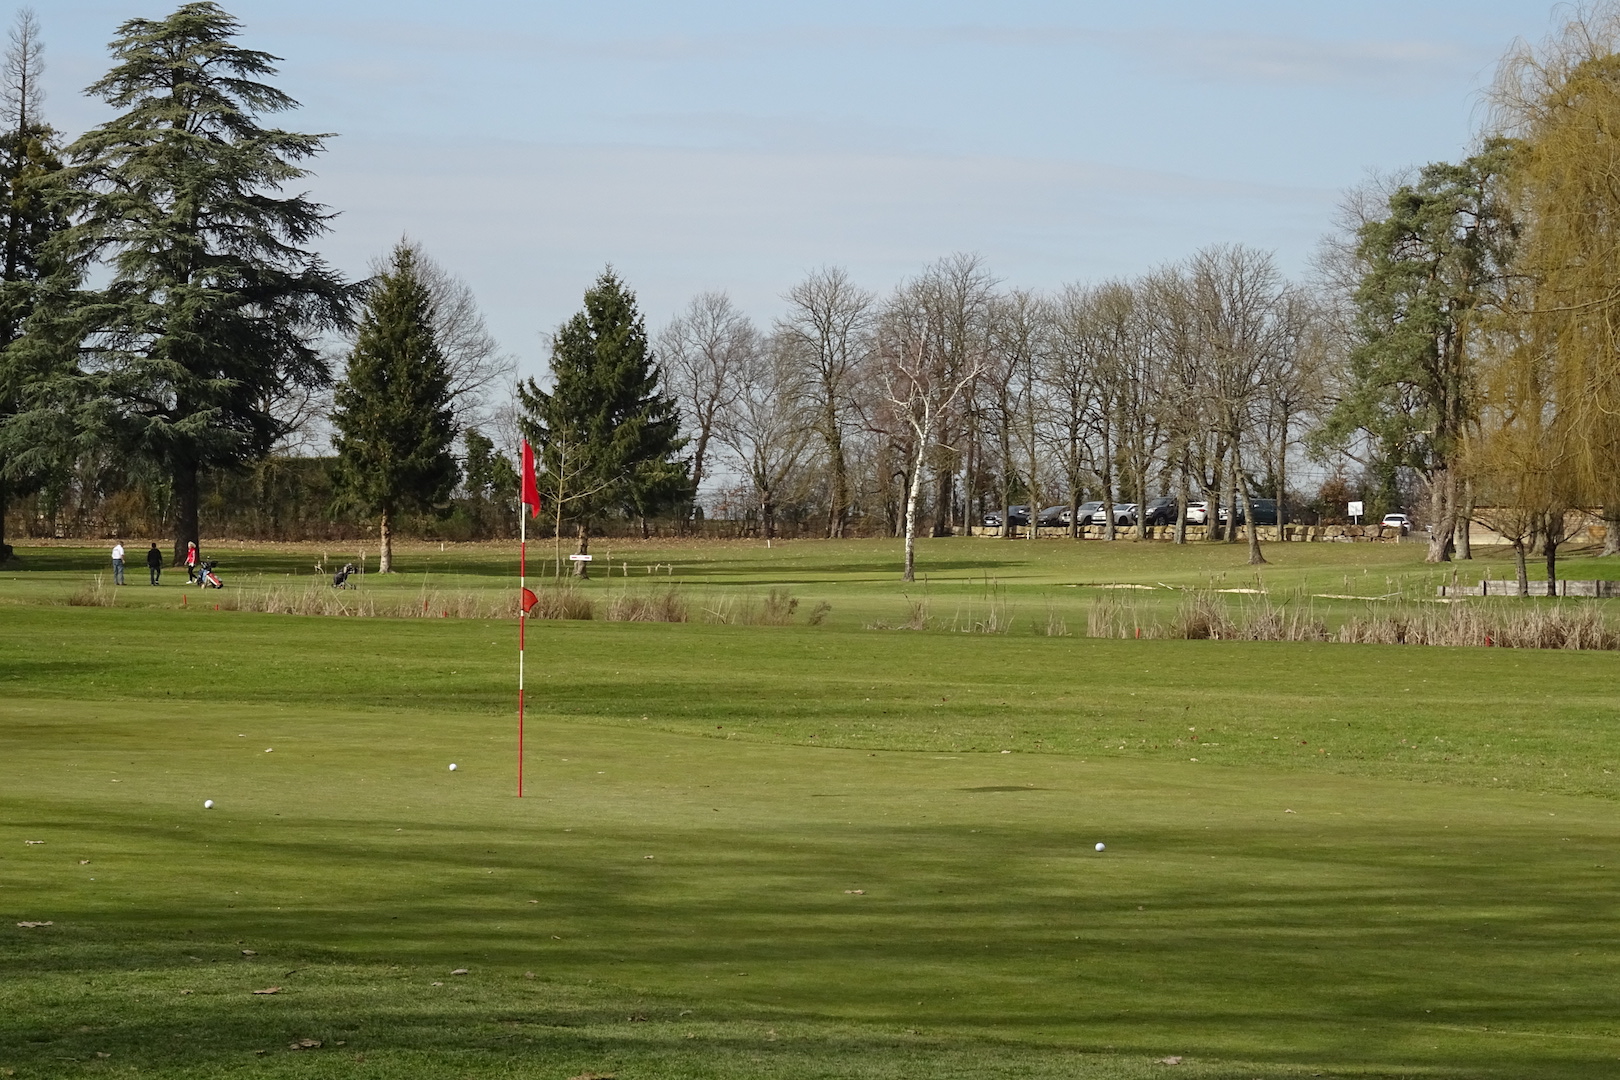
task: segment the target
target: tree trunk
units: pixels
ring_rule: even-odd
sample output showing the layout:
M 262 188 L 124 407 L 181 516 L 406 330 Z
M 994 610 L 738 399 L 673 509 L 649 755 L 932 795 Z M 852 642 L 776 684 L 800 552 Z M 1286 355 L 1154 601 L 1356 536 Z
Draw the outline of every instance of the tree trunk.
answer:
M 1206 506 L 1206 527 L 1205 542 L 1216 542 L 1219 538 L 1221 528 L 1219 518 L 1220 499 L 1224 488 L 1224 467 L 1225 451 L 1224 447 L 1217 447 L 1217 452 L 1214 458 L 1215 471 L 1209 487 L 1204 491 Z
M 1600 556 L 1620 555 L 1620 505 L 1609 504 L 1604 506 L 1602 513 L 1602 518 L 1605 524 L 1605 536 Z
M 829 430 L 827 438 L 831 481 L 831 502 L 828 531 L 829 538 L 839 539 L 845 536 L 847 519 L 848 485 L 842 442 L 834 420 L 835 426 Z
M 1431 510 L 1430 519 L 1433 527 L 1425 560 L 1429 563 L 1438 563 L 1450 561 L 1456 523 L 1455 475 L 1448 469 L 1441 468 L 1431 482 Z
M 1249 555 L 1248 560 L 1249 565 L 1261 565 L 1267 562 L 1262 553 L 1258 533 L 1258 525 L 1254 511 L 1253 501 L 1239 463 L 1234 453 L 1234 466 L 1240 466 L 1234 469 L 1240 489 L 1246 523 L 1246 531 Z
M 1527 597 L 1529 593 L 1526 556 L 1526 547 L 1523 537 L 1513 539 L 1516 565 L 1518 593 L 1519 597 Z
M 1186 541 L 1186 518 L 1189 499 L 1189 482 L 1187 470 L 1184 461 L 1179 473 L 1177 500 L 1177 512 L 1173 542 L 1178 545 L 1184 545 Z
M 1281 419 L 1281 430 L 1276 471 L 1276 489 L 1275 493 L 1277 540 L 1286 541 L 1286 528 L 1287 520 L 1285 511 L 1286 489 L 1286 462 L 1288 442 L 1288 420 L 1286 412 Z
M 583 555 L 588 554 L 589 534 L 589 529 L 587 525 L 580 522 L 577 526 L 577 554 Z M 589 562 L 582 559 L 573 561 L 572 577 L 584 580 L 589 578 Z
M 380 548 L 378 574 L 392 573 L 392 548 L 391 511 L 384 509 L 380 514 L 379 524 L 380 536 Z
M 1564 524 L 1565 520 L 1561 512 L 1548 513 L 1544 539 L 1544 551 L 1547 581 L 1547 595 L 1551 597 L 1557 596 L 1557 572 L 1556 568 L 1558 548 L 1565 538 Z
M 197 542 L 200 560 L 199 513 L 199 495 L 197 469 L 193 463 L 176 464 L 174 471 L 174 511 L 173 566 L 183 565 L 189 542 Z
M 1455 530 L 1455 542 L 1458 558 L 1472 561 L 1471 542 L 1471 526 L 1475 505 L 1472 480 L 1465 482 L 1463 486 L 1463 497 Z
M 11 556 L 13 552 L 13 547 L 5 542 L 6 528 L 6 519 L 8 506 L 9 490 L 4 480 L 0 478 L 0 564 L 5 563 Z
M 922 453 L 919 452 L 910 478 L 908 483 L 904 514 L 904 557 L 903 582 L 913 582 L 915 578 L 915 552 L 916 506 L 919 495 L 923 471 Z
M 1136 479 L 1137 509 L 1135 526 L 1136 538 L 1140 541 L 1145 541 L 1147 536 L 1146 513 L 1148 503 L 1147 490 L 1147 474 L 1145 469 L 1139 467 L 1136 471 Z

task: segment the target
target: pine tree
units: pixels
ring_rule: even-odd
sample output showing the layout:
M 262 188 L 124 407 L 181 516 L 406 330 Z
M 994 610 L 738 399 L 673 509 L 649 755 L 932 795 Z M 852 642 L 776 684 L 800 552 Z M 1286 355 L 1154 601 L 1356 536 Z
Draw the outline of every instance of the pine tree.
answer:
M 532 379 L 518 386 L 526 434 L 538 448 L 542 499 L 552 508 L 559 535 L 564 520 L 575 525 L 579 554 L 587 554 L 591 530 L 611 512 L 648 516 L 691 497 L 687 463 L 676 457 L 684 445 L 675 404 L 661 389 L 661 376 L 633 295 L 609 267 L 585 294 L 584 307 L 557 331 L 550 362 L 555 386 L 547 393 Z M 586 563 L 576 562 L 575 574 L 586 577 Z
M 12 550 L 4 541 L 9 496 L 34 490 L 43 482 L 51 450 L 61 443 L 20 419 L 30 398 L 31 368 L 21 350 L 10 349 L 36 305 L 44 272 L 41 253 L 47 241 L 68 224 L 60 208 L 50 196 L 50 186 L 63 169 L 56 134 L 41 118 L 42 43 L 37 19 L 26 9 L 17 16 L 0 69 L 0 351 L 0 429 L 0 562 L 4 562 Z
M 304 244 L 327 231 L 330 212 L 300 196 L 280 197 L 281 188 L 308 175 L 299 163 L 322 151 L 324 137 L 262 127 L 260 117 L 292 109 L 297 102 L 260 79 L 274 74 L 276 57 L 234 45 L 240 24 L 216 4 L 186 3 L 164 20 L 129 19 L 111 45 L 116 66 L 89 89 L 121 113 L 86 133 L 67 148 L 66 205 L 74 222 L 46 247 L 73 281 L 106 280 L 99 289 L 58 288 L 29 333 L 78 352 L 81 417 L 92 436 L 173 477 L 175 558 L 198 533 L 198 473 L 206 467 L 234 467 L 266 454 L 283 431 L 275 404 L 292 389 L 330 384 L 329 368 L 311 339 L 346 324 L 353 291 Z
M 456 433 L 451 405 L 450 376 L 433 325 L 430 293 L 417 271 L 415 252 L 403 242 L 393 251 L 389 267 L 371 285 L 344 379 L 335 392 L 335 414 L 338 481 L 349 501 L 378 516 L 381 546 L 379 573 L 392 572 L 392 530 L 400 511 L 430 509 L 445 503 L 458 478 L 451 447 Z

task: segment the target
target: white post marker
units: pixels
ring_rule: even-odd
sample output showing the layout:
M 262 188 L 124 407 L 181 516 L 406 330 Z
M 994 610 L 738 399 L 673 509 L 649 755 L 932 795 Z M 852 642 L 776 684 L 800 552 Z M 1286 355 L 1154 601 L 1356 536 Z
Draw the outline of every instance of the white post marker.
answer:
M 580 554 L 576 553 L 569 556 L 571 561 L 580 562 L 589 562 L 593 561 L 593 556 L 589 554 Z

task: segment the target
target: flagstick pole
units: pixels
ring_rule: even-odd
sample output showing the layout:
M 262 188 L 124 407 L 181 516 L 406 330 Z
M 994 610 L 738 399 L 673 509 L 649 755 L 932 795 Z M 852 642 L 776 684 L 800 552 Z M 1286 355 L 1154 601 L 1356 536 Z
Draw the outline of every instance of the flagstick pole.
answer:
M 520 596 L 519 626 L 520 632 L 519 647 L 518 696 L 518 746 L 517 797 L 523 797 L 524 689 L 524 672 L 525 638 L 527 615 L 523 602 L 526 588 L 526 530 L 527 506 L 520 503 Z

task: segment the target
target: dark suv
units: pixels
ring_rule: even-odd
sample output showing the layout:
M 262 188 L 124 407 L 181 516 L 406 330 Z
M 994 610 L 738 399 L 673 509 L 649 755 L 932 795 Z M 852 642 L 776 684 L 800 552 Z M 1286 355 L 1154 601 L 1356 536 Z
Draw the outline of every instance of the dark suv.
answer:
M 1148 527 L 1173 525 L 1177 517 L 1177 497 L 1163 496 L 1152 500 L 1147 504 L 1143 514 L 1144 522 Z
M 1277 504 L 1275 499 L 1258 498 L 1252 500 L 1256 525 L 1264 526 L 1277 526 Z M 1247 523 L 1244 505 L 1241 499 L 1237 503 L 1237 524 L 1241 526 Z M 1224 522 L 1226 515 L 1226 511 L 1224 507 L 1220 511 L 1221 518 Z

